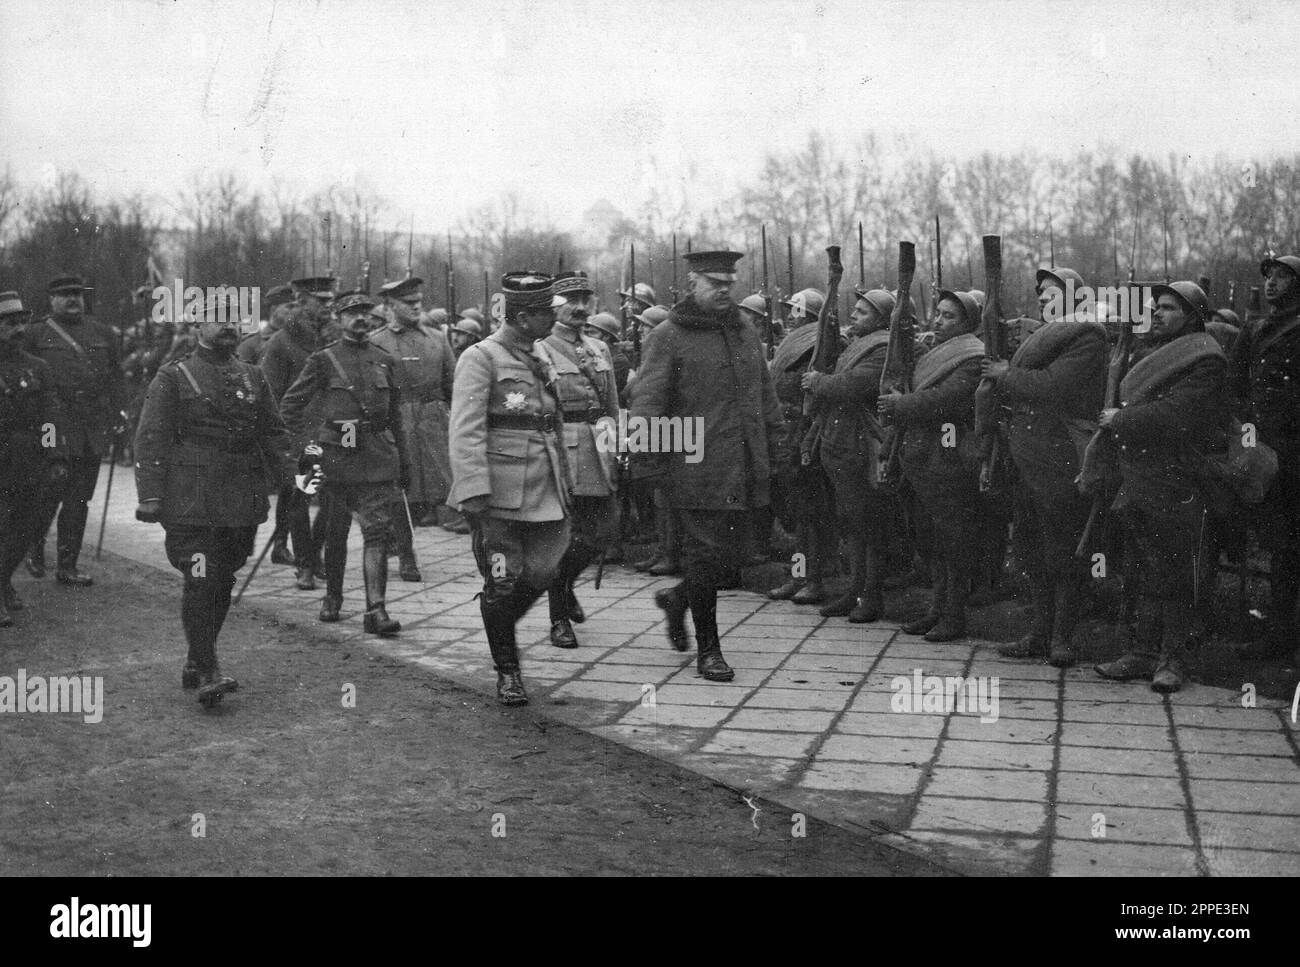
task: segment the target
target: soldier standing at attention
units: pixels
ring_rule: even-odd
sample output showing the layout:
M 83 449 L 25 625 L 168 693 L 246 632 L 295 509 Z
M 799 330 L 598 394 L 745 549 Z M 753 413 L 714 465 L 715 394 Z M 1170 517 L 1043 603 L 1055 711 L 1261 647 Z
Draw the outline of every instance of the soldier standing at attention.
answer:
M 48 363 L 64 417 L 60 432 L 67 440 L 68 474 L 61 486 L 51 489 L 44 501 L 37 534 L 45 535 L 57 511 L 57 580 L 64 585 L 89 586 L 93 579 L 79 571 L 77 566 L 88 514 L 87 504 L 95 492 L 102 457 L 109 451 L 113 435 L 125 427 L 123 388 L 117 337 L 109 327 L 85 315 L 84 292 L 89 289 L 78 276 L 63 276 L 50 281 L 51 314 L 37 325 L 28 328 L 26 351 Z M 35 550 L 28 569 L 44 574 L 42 541 L 39 562 L 35 561 Z
M 839 357 L 833 374 L 805 372 L 801 384 L 821 408 L 820 448 L 813 456 L 824 468 L 833 488 L 835 512 L 850 561 L 851 583 L 845 594 L 820 609 L 822 616 L 847 616 L 851 623 L 868 623 L 880 619 L 883 609 L 883 553 L 888 544 L 892 505 L 874 483 L 883 433 L 874 412 L 888 341 L 888 326 L 896 301 L 890 292 L 882 289 L 856 292 L 857 299 L 850 318 L 852 342 Z
M 552 645 L 565 649 L 579 646 L 571 623 L 586 620 L 574 591 L 574 582 L 586 567 L 598 558 L 617 536 L 620 518 L 617 496 L 617 456 L 609 424 L 603 431 L 595 425 L 603 419 L 617 423 L 619 409 L 613 365 L 604 343 L 581 334 L 589 313 L 594 291 L 583 273 L 567 273 L 555 279 L 554 292 L 565 303 L 557 308 L 557 322 L 544 344 L 555 367 L 557 391 L 563 419 L 567 461 L 573 481 L 570 513 L 571 543 L 548 590 Z M 603 443 L 597 439 L 598 433 L 604 433 Z
M 423 280 L 415 276 L 382 286 L 380 290 L 392 320 L 369 337 L 372 344 L 392 355 L 401 399 L 402 417 L 400 423 L 411 471 L 410 485 L 406 488 L 412 516 L 418 519 L 445 503 L 450 487 L 447 428 L 454 370 L 453 355 L 446 337 L 439 331 L 426 329 L 419 324 Z M 414 553 L 411 523 L 400 500 L 391 510 L 402 581 L 421 581 Z
M 570 478 L 566 460 L 555 366 L 542 342 L 555 325 L 557 302 L 551 276 L 535 272 L 515 272 L 501 277 L 505 306 L 504 324 L 461 356 L 455 376 L 450 421 L 452 491 L 448 501 L 469 516 L 475 558 L 485 584 L 479 600 L 485 631 L 497 674 L 497 701 L 511 707 L 529 702 L 521 679 L 515 625 L 554 580 L 569 543 Z
M 281 414 L 296 439 L 310 439 L 322 447 L 323 491 L 326 499 L 325 564 L 327 588 L 318 619 L 325 623 L 339 621 L 349 532 L 353 515 L 357 518 L 363 536 L 363 572 L 366 600 L 364 629 L 368 634 L 391 635 L 400 631 L 400 624 L 386 612 L 387 557 L 386 546 L 392 505 L 399 502 L 398 488 L 409 484 L 409 465 L 402 432 L 400 401 L 392 356 L 369 343 L 370 311 L 377 303 L 362 292 L 341 294 L 335 303 L 343 334 L 340 340 L 313 354 L 281 402 Z M 316 430 L 308 426 L 309 408 L 315 403 Z
M 11 583 L 12 574 L 40 532 L 43 491 L 60 486 L 67 473 L 67 459 L 62 443 L 60 406 L 49 366 L 42 360 L 23 351 L 24 338 L 33 313 L 23 307 L 16 291 L 0 292 L 0 628 L 13 624 L 9 613 L 24 608 Z
M 645 459 L 664 474 L 666 501 L 681 519 L 684 580 L 670 590 L 657 592 L 654 600 L 665 612 L 670 645 L 681 652 L 688 647 L 684 620 L 687 607 L 691 611 L 697 639 L 697 670 L 706 680 L 724 682 L 735 677 L 722 655 L 716 621 L 717 587 L 739 566 L 748 542 L 753 509 L 769 503 L 776 434 L 781 426 L 781 412 L 758 333 L 743 321 L 729 293 L 736 280 L 735 265 L 741 254 L 729 250 L 687 253 L 689 296 L 672 308 L 669 318 L 645 341 L 643 361 L 633 388 L 632 416 L 652 421 L 665 416 L 702 425 L 702 438 L 695 453 L 650 454 Z
M 168 561 L 184 576 L 181 617 L 189 651 L 182 672 L 182 688 L 197 688 L 200 702 L 209 707 L 239 686 L 234 678 L 222 674 L 214 647 L 229 608 L 236 573 L 251 554 L 258 525 L 268 518 L 268 493 L 283 481 L 292 480 L 294 471 L 288 436 L 260 369 L 234 357 L 238 339 L 237 305 L 218 297 L 205 303 L 195 352 L 163 366 L 148 389 L 136 439 L 137 520 L 163 524 Z

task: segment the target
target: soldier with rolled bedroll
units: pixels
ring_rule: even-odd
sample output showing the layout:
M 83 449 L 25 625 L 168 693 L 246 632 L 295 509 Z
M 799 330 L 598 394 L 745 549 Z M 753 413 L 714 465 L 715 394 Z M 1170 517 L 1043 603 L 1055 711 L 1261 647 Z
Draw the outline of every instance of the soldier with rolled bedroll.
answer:
M 515 625 L 554 581 L 570 541 L 570 481 L 555 363 L 543 340 L 555 324 L 557 303 L 551 276 L 537 272 L 512 272 L 502 276 L 505 322 L 487 338 L 465 350 L 456 366 L 450 422 L 452 490 L 448 501 L 469 516 L 475 558 L 484 582 L 479 604 L 497 676 L 497 700 L 505 706 L 528 704 L 520 670 Z
M 215 645 L 229 608 L 236 574 L 252 553 L 257 527 L 268 518 L 268 494 L 294 477 L 289 438 L 261 369 L 237 359 L 238 326 L 236 305 L 221 295 L 208 299 L 198 324 L 198 346 L 193 352 L 162 367 L 148 389 L 135 442 L 138 503 L 136 519 L 164 526 L 167 559 L 183 576 L 181 618 L 189 651 L 182 672 L 182 688 L 198 688 L 199 702 L 209 707 L 239 686 L 235 679 L 221 672 Z

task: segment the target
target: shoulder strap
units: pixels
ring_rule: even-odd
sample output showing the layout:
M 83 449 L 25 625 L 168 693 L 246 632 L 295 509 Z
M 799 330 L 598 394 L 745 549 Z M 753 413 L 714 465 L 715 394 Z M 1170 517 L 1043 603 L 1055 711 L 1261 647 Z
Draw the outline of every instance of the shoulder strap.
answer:
M 196 395 L 201 396 L 203 395 L 201 388 L 195 378 L 185 364 L 184 361 L 178 360 L 177 367 L 187 380 L 193 389 Z
M 87 360 L 87 354 L 83 347 L 64 329 L 52 318 L 47 318 L 46 322 L 62 339 L 68 343 L 83 360 Z
M 348 389 L 351 390 L 353 382 L 333 352 L 331 348 L 325 348 L 323 353 L 333 366 L 336 372 L 343 381 L 348 384 Z

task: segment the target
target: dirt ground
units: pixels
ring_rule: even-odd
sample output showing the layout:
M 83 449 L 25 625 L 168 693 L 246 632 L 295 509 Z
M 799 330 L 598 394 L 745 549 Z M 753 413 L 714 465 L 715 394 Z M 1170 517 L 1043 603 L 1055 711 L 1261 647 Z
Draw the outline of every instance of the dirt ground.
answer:
M 544 718 L 530 709 L 508 710 L 418 668 L 314 639 L 312 627 L 283 624 L 242 604 L 233 611 L 218 647 L 225 670 L 240 679 L 242 689 L 209 713 L 178 685 L 184 651 L 178 622 L 179 581 L 156 571 L 106 556 L 93 588 L 74 590 L 16 575 L 15 584 L 28 605 L 11 628 L 0 630 L 0 675 L 104 675 L 104 712 L 101 723 L 86 725 L 78 715 L 25 713 L 0 715 L 0 875 L 199 875 L 350 874 L 935 875 L 950 872 L 846 830 L 808 819 L 806 838 L 792 838 L 789 811 L 759 800 L 758 822 L 738 791 Z M 343 689 L 355 685 L 356 708 L 343 708 Z

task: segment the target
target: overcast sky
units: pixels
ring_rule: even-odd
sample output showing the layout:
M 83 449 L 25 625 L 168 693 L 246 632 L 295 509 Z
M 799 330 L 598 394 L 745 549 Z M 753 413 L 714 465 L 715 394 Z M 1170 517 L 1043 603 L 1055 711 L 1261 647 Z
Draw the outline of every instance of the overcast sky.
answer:
M 443 228 L 470 208 L 511 188 L 544 203 L 559 227 L 572 227 L 585 207 L 602 196 L 629 211 L 644 197 L 652 167 L 668 180 L 693 162 L 720 191 L 756 173 L 766 150 L 796 148 L 813 128 L 848 141 L 863 131 L 912 135 L 944 155 L 1035 148 L 1061 154 L 1106 143 L 1154 154 L 1262 156 L 1299 151 L 1300 83 L 1295 79 L 1300 3 L 1236 2 L 840 2 L 836 0 L 540 0 L 492 3 L 481 0 L 176 0 L 0 0 L 0 158 L 24 182 L 39 183 L 57 168 L 76 170 L 104 192 L 141 192 L 166 203 L 197 169 L 235 169 L 260 186 L 276 177 L 306 193 L 360 173 L 425 231 Z

